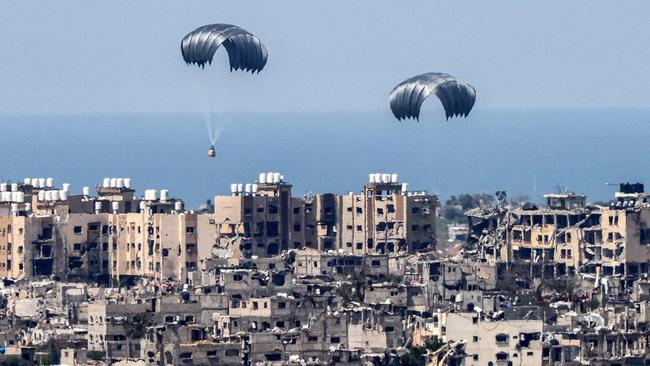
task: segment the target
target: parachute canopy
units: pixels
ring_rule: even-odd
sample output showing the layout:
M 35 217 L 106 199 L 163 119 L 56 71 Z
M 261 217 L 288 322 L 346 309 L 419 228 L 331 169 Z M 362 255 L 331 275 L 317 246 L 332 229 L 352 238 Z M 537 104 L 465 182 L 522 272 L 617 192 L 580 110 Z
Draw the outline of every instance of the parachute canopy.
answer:
M 467 82 L 456 78 L 448 74 L 440 73 L 425 73 L 408 79 L 399 84 L 390 92 L 389 99 L 390 106 L 393 113 L 398 120 L 413 118 L 419 120 L 420 108 L 425 99 L 433 92 L 440 100 L 445 110 L 446 118 L 461 116 L 466 117 L 472 109 L 476 99 L 476 90 Z
M 265 47 L 258 38 L 249 32 L 237 26 L 226 24 L 213 24 L 200 27 L 186 35 L 181 42 L 181 50 L 183 58 L 187 64 L 195 64 L 201 67 L 211 63 L 214 55 L 219 46 L 222 45 L 226 48 L 229 58 L 230 70 L 240 70 L 253 72 L 258 72 L 262 70 L 266 64 L 268 55 Z

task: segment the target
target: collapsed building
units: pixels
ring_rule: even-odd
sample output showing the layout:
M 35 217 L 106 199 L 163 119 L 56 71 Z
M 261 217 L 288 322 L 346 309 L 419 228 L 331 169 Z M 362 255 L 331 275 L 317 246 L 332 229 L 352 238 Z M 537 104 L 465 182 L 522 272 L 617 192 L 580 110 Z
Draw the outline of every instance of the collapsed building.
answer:
M 253 184 L 233 184 L 229 195 L 218 195 L 198 211 L 186 210 L 183 200 L 172 198 L 167 190 L 148 190 L 139 198 L 128 179 L 106 178 L 93 192 L 84 186 L 81 196 L 70 193 L 69 184 L 55 189 L 52 180 L 35 178 L 0 186 L 0 358 L 21 358 L 35 363 L 151 365 L 385 365 L 424 364 L 429 366 L 512 365 L 641 365 L 650 363 L 650 283 L 647 278 L 646 221 L 648 206 L 642 185 L 624 185 L 608 205 L 588 205 L 584 195 L 569 193 L 547 195 L 544 208 L 530 203 L 517 208 L 506 204 L 501 192 L 497 205 L 468 211 L 468 226 L 453 229 L 468 238 L 462 249 L 447 256 L 436 250 L 437 196 L 411 190 L 393 174 L 371 174 L 359 193 L 294 196 L 291 184 L 279 173 L 262 173 Z

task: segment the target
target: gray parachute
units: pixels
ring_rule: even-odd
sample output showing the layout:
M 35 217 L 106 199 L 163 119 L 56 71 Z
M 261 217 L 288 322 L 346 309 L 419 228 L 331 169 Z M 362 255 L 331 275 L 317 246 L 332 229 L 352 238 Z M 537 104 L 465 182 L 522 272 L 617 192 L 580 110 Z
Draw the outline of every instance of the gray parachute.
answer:
M 421 105 L 428 96 L 433 93 L 438 97 L 444 108 L 447 120 L 451 117 L 461 116 L 466 117 L 472 109 L 476 99 L 476 92 L 473 86 L 467 82 L 456 78 L 448 74 L 440 73 L 425 73 L 408 79 L 399 84 L 390 92 L 389 101 L 392 112 L 398 120 L 412 118 L 419 120 Z
M 238 70 L 249 71 L 254 73 L 262 70 L 266 64 L 268 55 L 265 47 L 259 39 L 249 32 L 237 26 L 226 24 L 213 24 L 200 27 L 186 35 L 181 42 L 181 52 L 185 62 L 188 64 L 195 64 L 203 68 L 207 64 L 211 64 L 213 57 L 219 46 L 222 45 L 226 48 L 229 58 L 230 70 Z

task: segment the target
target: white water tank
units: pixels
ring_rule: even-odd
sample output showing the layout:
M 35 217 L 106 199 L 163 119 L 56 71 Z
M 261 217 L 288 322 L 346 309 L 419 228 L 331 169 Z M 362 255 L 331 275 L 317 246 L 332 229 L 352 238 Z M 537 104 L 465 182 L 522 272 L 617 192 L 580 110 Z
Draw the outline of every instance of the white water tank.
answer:
M 178 212 L 182 211 L 182 202 L 180 201 L 176 201 L 174 205 L 174 210 Z
M 167 189 L 163 189 L 161 190 L 160 191 L 160 200 L 164 202 L 166 202 L 168 200 L 168 196 L 169 192 Z
M 237 192 L 239 193 L 243 192 L 244 188 L 244 185 L 242 183 L 238 183 L 240 184 L 237 184 Z
M 39 188 L 45 188 L 46 186 L 46 179 L 44 178 L 38 178 L 38 184 Z
M 369 175 L 368 173 L 369 179 L 369 183 L 375 183 L 375 179 L 373 178 L 375 178 L 374 173 L 370 173 Z
M 131 178 L 124 178 L 124 187 L 130 189 L 131 187 Z
M 115 188 L 117 185 L 117 178 L 110 178 L 110 188 Z
M 45 194 L 44 198 L 46 198 L 43 200 L 50 202 L 48 201 L 52 201 L 52 191 L 48 190 L 44 192 L 46 193 Z
M 274 172 L 273 175 L 273 183 L 276 184 L 280 182 L 281 181 L 280 176 L 281 178 L 281 174 L 277 172 Z
M 17 193 L 19 192 L 9 192 L 10 194 L 10 202 L 17 202 Z
M 32 184 L 31 182 L 31 178 L 24 178 L 23 182 L 25 186 L 26 185 L 30 185 Z
M 272 184 L 273 182 L 273 172 L 267 172 L 266 177 L 267 175 L 266 179 L 266 183 L 268 184 Z
M 59 190 L 52 190 L 51 193 L 51 197 L 52 201 L 58 201 L 60 198 Z
M 30 212 L 31 210 L 31 203 L 25 203 L 25 211 Z
M 260 173 L 259 175 L 259 179 L 258 179 L 260 184 L 266 184 L 267 180 L 267 176 L 266 173 Z
M 41 201 L 45 201 L 45 191 L 42 191 L 42 190 L 38 192 L 38 200 Z
M 117 178 L 116 181 L 116 187 L 119 188 L 123 188 L 124 186 L 124 179 L 122 178 Z
M 3 202 L 9 202 L 11 199 L 11 192 L 2 191 L 0 194 L 0 200 Z
M 70 187 L 70 183 L 62 183 L 62 191 L 67 192 L 69 192 Z
M 391 183 L 396 184 L 398 183 L 398 174 L 393 173 L 392 175 L 391 173 Z
M 403 192 L 407 192 L 408 190 L 408 183 L 402 183 L 401 186 L 401 191 Z
M 16 203 L 12 203 L 11 206 L 11 211 L 12 215 L 17 215 L 18 213 L 18 204 Z
M 100 201 L 96 201 L 94 204 L 94 208 L 96 213 L 100 213 L 102 208 L 102 202 Z
M 68 197 L 68 192 L 66 191 L 59 191 L 59 199 L 62 201 L 66 201 Z
M 11 191 L 13 192 L 17 192 L 18 190 L 18 184 L 16 183 L 12 183 L 11 186 Z
M 84 186 L 83 188 L 82 186 L 82 194 L 85 196 L 89 196 L 90 194 L 90 188 L 88 186 Z
M 236 183 L 233 183 L 230 185 L 231 193 L 237 193 L 237 185 Z
M 390 182 L 390 174 L 384 173 L 382 174 L 381 175 L 381 182 L 385 184 Z
M 146 202 L 144 201 L 140 201 L 139 206 L 140 211 L 144 211 L 146 207 Z
M 119 210 L 119 202 L 116 201 L 112 201 L 111 203 L 112 209 L 114 212 L 118 212 Z
M 110 187 L 110 183 L 111 179 L 107 177 L 103 179 L 102 187 L 104 188 L 108 188 Z
M 17 193 L 16 202 L 20 203 L 24 203 L 25 201 L 25 196 L 24 192 L 15 192 Z
M 4 192 L 7 191 L 8 185 L 7 183 L 0 183 L 0 192 Z
M 258 191 L 258 184 L 252 184 L 252 192 L 255 193 Z
M 46 179 L 46 186 L 51 188 L 52 186 L 53 188 L 54 182 L 53 178 L 49 177 L 47 178 Z
M 244 191 L 247 193 L 251 193 L 252 189 L 252 185 L 249 183 L 245 185 Z

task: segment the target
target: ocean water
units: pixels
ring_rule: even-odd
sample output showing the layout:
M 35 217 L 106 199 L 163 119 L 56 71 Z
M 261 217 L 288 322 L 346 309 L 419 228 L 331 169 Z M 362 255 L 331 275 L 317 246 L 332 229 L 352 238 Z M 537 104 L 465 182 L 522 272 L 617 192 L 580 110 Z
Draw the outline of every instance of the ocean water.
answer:
M 216 123 L 226 123 L 216 146 L 217 158 L 207 158 L 209 140 L 201 114 L 154 115 L 148 114 L 116 115 L 0 115 L 0 180 L 53 176 L 57 184 L 71 182 L 73 192 L 80 192 L 83 185 L 95 186 L 105 177 L 132 177 L 134 187 L 141 193 L 148 188 L 169 188 L 172 196 L 183 198 L 192 208 L 217 194 L 227 194 L 232 182 L 252 182 L 261 171 L 279 171 L 292 183 L 296 194 L 358 191 L 367 181 L 369 172 L 395 172 L 415 190 L 426 190 L 438 193 L 443 199 L 452 194 L 505 190 L 512 196 L 524 194 L 540 202 L 542 193 L 555 192 L 560 188 L 588 194 L 590 200 L 608 200 L 617 188 L 604 183 L 637 182 L 650 183 L 650 110 L 635 109 L 567 110 L 477 110 L 468 118 L 447 121 L 429 113 L 420 121 L 396 122 L 388 112 L 288 113 L 236 113 L 211 116 Z

